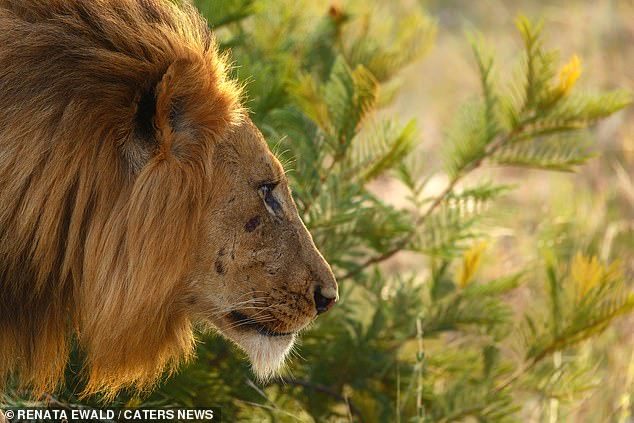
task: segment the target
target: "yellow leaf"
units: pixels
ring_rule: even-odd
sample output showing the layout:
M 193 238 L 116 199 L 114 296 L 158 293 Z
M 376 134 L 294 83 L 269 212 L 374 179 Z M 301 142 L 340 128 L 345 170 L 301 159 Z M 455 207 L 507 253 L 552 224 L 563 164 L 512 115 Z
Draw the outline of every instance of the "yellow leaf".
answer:
M 583 297 L 593 288 L 608 281 L 618 277 L 620 273 L 620 266 L 618 262 L 614 262 L 607 266 L 599 262 L 597 256 L 589 257 L 584 257 L 581 253 L 577 253 L 573 259 L 571 265 L 571 276 L 576 286 L 579 298 Z
M 564 96 L 568 94 L 572 89 L 576 83 L 581 74 L 581 62 L 578 56 L 574 55 L 567 64 L 562 67 L 559 72 L 558 77 L 559 82 L 555 90 L 560 96 Z
M 458 279 L 458 283 L 461 288 L 465 288 L 470 283 L 474 276 L 480 265 L 483 252 L 485 251 L 487 246 L 486 242 L 481 242 L 474 245 L 463 254 L 463 259 L 462 266 L 459 273 Z

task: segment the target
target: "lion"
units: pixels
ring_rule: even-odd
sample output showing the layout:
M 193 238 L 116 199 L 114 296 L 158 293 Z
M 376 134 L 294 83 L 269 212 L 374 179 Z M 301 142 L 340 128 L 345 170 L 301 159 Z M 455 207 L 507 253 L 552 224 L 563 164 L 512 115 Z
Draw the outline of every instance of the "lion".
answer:
M 149 390 L 159 378 L 192 357 L 196 340 L 194 328 L 202 326 L 218 332 L 245 351 L 256 375 L 264 379 L 277 373 L 300 331 L 339 299 L 336 279 L 298 215 L 284 170 L 242 106 L 241 87 L 230 75 L 227 55 L 221 54 L 213 34 L 191 4 L 161 0 L 0 0 L 0 381 L 13 380 L 36 395 L 59 388 L 73 342 L 83 351 L 85 392 L 113 395 L 122 389 Z

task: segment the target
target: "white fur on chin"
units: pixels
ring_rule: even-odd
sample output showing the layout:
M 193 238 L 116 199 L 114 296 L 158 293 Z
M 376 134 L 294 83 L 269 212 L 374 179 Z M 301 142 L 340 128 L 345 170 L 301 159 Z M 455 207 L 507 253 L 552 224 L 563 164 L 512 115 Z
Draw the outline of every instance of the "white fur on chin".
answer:
M 266 381 L 277 374 L 283 365 L 295 342 L 295 335 L 280 337 L 269 337 L 259 334 L 250 334 L 250 336 L 246 336 L 239 341 L 240 346 L 248 355 L 251 363 L 253 372 L 260 381 Z

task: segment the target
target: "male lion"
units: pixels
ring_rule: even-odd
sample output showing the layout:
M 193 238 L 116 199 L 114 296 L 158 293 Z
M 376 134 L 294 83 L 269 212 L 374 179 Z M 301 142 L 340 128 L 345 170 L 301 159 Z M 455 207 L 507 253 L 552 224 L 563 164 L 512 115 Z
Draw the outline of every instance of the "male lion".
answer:
M 36 394 L 53 389 L 60 383 L 73 337 L 85 354 L 86 391 L 112 394 L 125 387 L 146 388 L 161 374 L 192 354 L 194 343 L 193 326 L 204 321 L 241 347 L 249 356 L 255 372 L 264 378 L 276 371 L 294 342 L 297 333 L 337 300 L 337 286 L 332 271 L 315 246 L 298 215 L 282 168 L 240 105 L 239 88 L 227 75 L 225 59 L 219 55 L 214 37 L 192 6 L 157 0 L 0 0 L 0 381 L 12 377 Z

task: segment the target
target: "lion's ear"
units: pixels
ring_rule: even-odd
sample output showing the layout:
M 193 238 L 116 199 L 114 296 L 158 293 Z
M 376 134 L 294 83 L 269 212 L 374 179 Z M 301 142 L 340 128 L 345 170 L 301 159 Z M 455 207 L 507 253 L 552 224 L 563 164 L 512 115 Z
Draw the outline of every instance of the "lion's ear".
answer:
M 152 157 L 157 154 L 167 157 L 179 152 L 184 154 L 183 147 L 191 144 L 192 138 L 196 137 L 201 138 L 201 134 L 213 137 L 222 136 L 231 124 L 239 119 L 241 112 L 239 105 L 240 92 L 235 83 L 226 79 L 226 70 L 222 61 L 217 61 L 216 65 L 210 68 L 202 59 L 188 58 L 177 60 L 170 64 L 155 84 L 138 95 L 136 100 L 134 143 L 132 150 L 128 149 L 127 154 L 131 162 L 142 167 Z
M 169 65 L 158 81 L 140 93 L 136 102 L 135 127 L 133 145 L 128 148 L 134 150 L 136 154 L 128 155 L 132 161 L 140 162 L 135 165 L 143 165 L 156 153 L 167 153 L 171 151 L 174 142 L 174 138 L 178 136 L 178 130 L 185 130 L 184 125 L 179 123 L 184 121 L 182 106 L 185 101 L 192 101 L 191 96 L 184 88 L 181 79 L 191 78 L 193 63 L 183 60 L 178 60 Z

